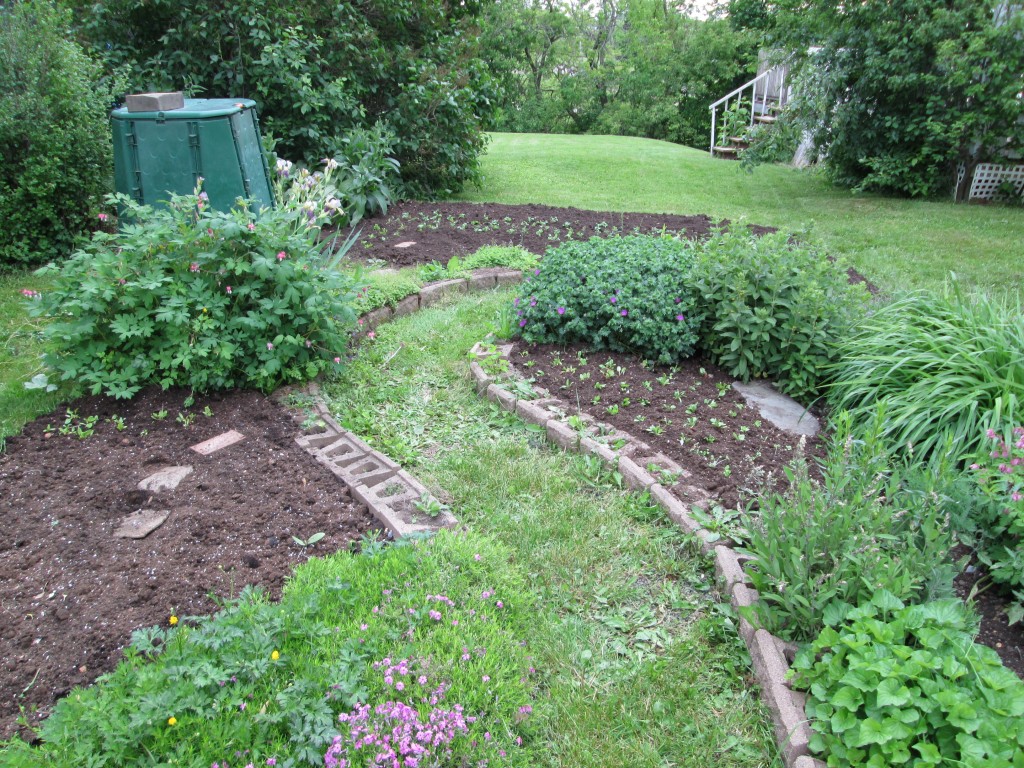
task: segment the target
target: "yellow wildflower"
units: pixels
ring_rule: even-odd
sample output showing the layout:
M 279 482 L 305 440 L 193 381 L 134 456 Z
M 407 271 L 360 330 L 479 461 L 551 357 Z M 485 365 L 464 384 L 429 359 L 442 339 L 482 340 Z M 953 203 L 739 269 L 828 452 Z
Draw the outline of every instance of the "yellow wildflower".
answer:
M 276 661 L 280 658 L 280 654 L 278 650 L 274 650 L 271 655 L 271 660 Z
M 175 615 L 171 615 L 169 619 L 169 623 L 171 626 L 175 626 L 178 622 L 179 621 L 177 616 Z
M 169 726 L 175 726 L 177 722 L 176 718 L 172 715 L 168 720 L 167 722 Z

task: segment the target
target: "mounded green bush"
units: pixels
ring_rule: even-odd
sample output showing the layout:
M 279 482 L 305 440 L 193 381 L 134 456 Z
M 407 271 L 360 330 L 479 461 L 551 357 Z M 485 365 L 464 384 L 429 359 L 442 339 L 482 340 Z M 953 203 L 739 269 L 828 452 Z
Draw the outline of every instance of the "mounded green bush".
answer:
M 797 398 L 812 398 L 828 376 L 829 367 L 839 356 L 836 345 L 866 306 L 867 294 L 862 286 L 851 284 L 845 271 L 812 247 L 792 242 L 782 232 L 758 236 L 742 231 L 721 232 L 700 245 L 692 276 L 705 318 L 701 331 L 701 347 L 716 364 L 743 381 L 769 376 L 777 381 L 780 390 Z
M 598 349 L 633 352 L 658 362 L 669 364 L 693 354 L 703 316 L 698 309 L 698 297 L 688 276 L 694 252 L 691 244 L 668 237 L 658 238 L 640 236 L 569 242 L 548 251 L 541 264 L 525 281 L 522 295 L 516 301 L 522 337 L 529 342 L 554 343 L 584 342 Z
M 1010 768 L 1024 764 L 1024 682 L 1002 665 L 994 650 L 974 643 L 973 619 L 958 599 L 907 607 L 890 593 L 880 591 L 861 607 L 831 612 L 827 628 L 795 658 L 795 687 L 810 691 L 806 707 L 814 733 L 810 748 L 824 757 L 831 768 L 851 766 L 885 767 L 898 765 L 979 768 Z
M 78 237 L 94 223 L 101 199 L 112 187 L 112 148 L 107 114 L 117 84 L 103 79 L 100 67 L 89 59 L 68 33 L 70 15 L 46 0 L 29 0 L 0 6 L 0 164 L 0 270 L 43 261 L 70 253 Z
M 629 351 L 668 365 L 701 350 L 730 374 L 744 381 L 768 376 L 777 380 L 781 390 L 797 397 L 811 397 L 818 391 L 837 355 L 834 342 L 848 330 L 868 297 L 862 286 L 851 285 L 844 270 L 809 247 L 793 244 L 782 233 L 757 236 L 744 231 L 721 232 L 702 242 L 638 236 L 571 242 L 550 250 L 530 280 L 518 305 L 523 339 L 538 342 L 580 342 L 617 351 Z
M 749 534 L 746 552 L 752 557 L 746 569 L 760 597 L 750 618 L 778 636 L 802 642 L 812 640 L 825 624 L 825 617 L 833 604 L 859 605 L 868 601 L 875 590 L 885 589 L 904 600 L 915 602 L 950 594 L 955 570 L 948 557 L 953 541 L 947 522 L 947 505 L 935 474 L 916 471 L 894 457 L 880 435 L 888 415 L 882 408 L 874 414 L 859 441 L 851 437 L 852 419 L 848 413 L 840 413 L 835 422 L 835 435 L 819 481 L 812 479 L 803 458 L 789 471 L 790 488 L 763 501 L 760 510 L 747 523 Z
M 888 418 L 883 435 L 895 446 L 912 452 L 919 461 L 944 457 L 950 440 L 960 458 L 969 460 L 983 448 L 987 428 L 1001 432 L 1024 422 L 1024 321 L 1019 307 L 984 295 L 967 297 L 954 289 L 941 294 L 921 292 L 905 295 L 861 318 L 853 332 L 838 339 L 839 360 L 828 399 L 835 407 L 850 410 L 858 422 L 881 402 L 885 402 Z
M 304 210 L 285 207 L 262 211 L 258 220 L 241 205 L 229 212 L 211 211 L 201 195 L 173 196 L 166 210 L 140 206 L 123 195 L 115 199 L 126 208 L 130 219 L 116 236 L 97 232 L 91 242 L 57 267 L 52 264 L 40 271 L 56 275 L 52 290 L 31 297 L 33 315 L 51 318 L 45 332 L 58 348 L 46 361 L 66 379 L 80 382 L 94 392 L 127 399 L 147 384 L 189 387 L 199 392 L 243 386 L 269 391 L 282 384 L 308 379 L 341 362 L 346 350 L 347 333 L 354 323 L 354 280 L 323 262 L 315 243 L 318 227 L 310 226 Z

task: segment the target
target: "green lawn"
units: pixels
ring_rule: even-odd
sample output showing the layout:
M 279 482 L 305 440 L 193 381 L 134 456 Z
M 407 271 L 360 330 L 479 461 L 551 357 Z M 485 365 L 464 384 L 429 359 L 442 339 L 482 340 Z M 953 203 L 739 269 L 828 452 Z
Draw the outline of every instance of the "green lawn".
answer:
M 952 271 L 964 280 L 987 289 L 1020 291 L 1024 276 L 1024 209 L 1003 206 L 955 205 L 946 201 L 915 201 L 854 193 L 834 188 L 817 172 L 780 166 L 763 166 L 748 174 L 735 162 L 712 159 L 707 152 L 659 141 L 626 137 L 519 134 L 495 134 L 481 166 L 485 179 L 482 188 L 466 190 L 461 199 L 515 204 L 533 203 L 601 210 L 696 214 L 773 226 L 818 240 L 834 253 L 846 255 L 857 269 L 883 288 L 938 288 Z

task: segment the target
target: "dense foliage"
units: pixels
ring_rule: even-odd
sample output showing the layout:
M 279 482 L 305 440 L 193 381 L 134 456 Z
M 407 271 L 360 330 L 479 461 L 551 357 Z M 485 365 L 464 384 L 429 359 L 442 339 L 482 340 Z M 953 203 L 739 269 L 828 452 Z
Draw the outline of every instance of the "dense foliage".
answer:
M 701 346 L 720 367 L 742 380 L 769 377 L 776 379 L 780 390 L 795 397 L 812 397 L 827 377 L 829 365 L 839 357 L 834 343 L 845 335 L 868 296 L 861 285 L 850 285 L 846 272 L 813 248 L 794 243 L 781 233 L 756 236 L 740 231 L 719 233 L 700 246 L 692 278 L 699 295 L 705 319 L 701 332 Z
M 449 4 L 443 0 L 378 0 L 322 4 L 233 0 L 215 5 L 127 0 L 96 4 L 77 0 L 80 32 L 111 66 L 128 65 L 133 90 L 185 90 L 208 97 L 249 97 L 258 102 L 265 130 L 274 136 L 283 156 L 303 158 L 307 163 L 343 152 L 343 137 L 355 129 L 368 129 L 380 120 L 394 135 L 394 154 L 400 163 L 405 191 L 414 195 L 455 191 L 476 178 L 484 140 L 480 125 L 490 113 L 493 96 L 492 80 L 477 57 L 477 43 L 470 24 L 479 11 L 478 3 Z
M 482 27 L 485 55 L 490 67 L 505 89 L 496 126 L 498 130 L 633 135 L 705 147 L 710 134 L 709 104 L 749 78 L 756 67 L 755 35 L 735 28 L 723 20 L 700 20 L 686 16 L 686 10 L 655 0 L 605 0 L 598 4 L 576 2 L 556 3 L 545 0 L 516 0 L 489 5 Z
M 1024 328 L 1017 305 L 984 295 L 966 296 L 954 289 L 941 293 L 913 293 L 878 307 L 859 321 L 853 333 L 838 340 L 839 359 L 829 399 L 837 407 L 851 410 L 859 422 L 883 401 L 889 417 L 883 434 L 892 446 L 912 452 L 918 460 L 942 459 L 952 449 L 956 458 L 971 460 L 985 440 L 986 429 L 1002 430 L 1024 422 Z
M 68 35 L 71 17 L 47 0 L 27 0 L 12 4 L 0 4 L 0 156 L 0 270 L 43 261 L 70 251 L 77 238 L 93 224 L 102 195 L 110 191 L 112 176 L 112 152 L 107 114 L 115 84 L 101 77 L 101 70 Z
M 671 238 L 632 237 L 603 239 L 595 237 L 586 242 L 569 242 L 548 251 L 541 264 L 524 282 L 524 293 L 516 302 L 522 337 L 531 342 L 585 342 L 597 349 L 634 352 L 662 363 L 670 363 L 692 355 L 697 342 L 697 332 L 703 319 L 698 309 L 698 298 L 688 277 L 694 253 L 687 243 Z
M 894 765 L 981 768 L 1009 768 L 1024 764 L 1024 684 L 1013 672 L 1004 668 L 993 650 L 973 643 L 973 621 L 960 601 L 948 600 L 907 607 L 890 592 L 882 590 L 856 609 L 830 611 L 827 628 L 795 658 L 795 686 L 809 691 L 806 709 L 815 733 L 810 747 L 824 756 L 829 767 Z
M 835 421 L 836 433 L 819 482 L 811 478 L 803 460 L 798 460 L 790 472 L 791 486 L 787 493 L 772 495 L 761 504 L 761 511 L 748 522 L 749 539 L 746 550 L 752 558 L 746 569 L 760 597 L 754 613 L 755 621 L 775 634 L 798 641 L 809 641 L 820 631 L 833 604 L 862 605 L 877 589 L 885 589 L 904 600 L 920 601 L 949 593 L 955 571 L 947 556 L 952 544 L 944 496 L 936 492 L 934 475 L 918 472 L 893 457 L 879 434 L 887 416 L 883 408 L 871 418 L 864 438 L 855 440 L 851 435 L 852 417 L 842 412 Z
M 269 391 L 284 383 L 308 379 L 339 362 L 345 351 L 348 328 L 355 322 L 353 280 L 324 263 L 315 241 L 320 228 L 311 225 L 305 207 L 282 206 L 262 212 L 258 220 L 244 205 L 227 212 L 212 211 L 200 194 L 174 197 L 166 208 L 154 209 L 138 205 L 123 195 L 117 199 L 127 214 L 118 235 L 96 232 L 92 241 L 57 267 L 52 264 L 43 271 L 56 275 L 53 287 L 41 295 L 28 293 L 34 315 L 52 318 L 45 332 L 58 349 L 46 361 L 66 379 L 83 383 L 93 392 L 120 398 L 130 397 L 147 384 L 188 387 L 199 392 L 245 386 Z
M 1024 620 L 1024 426 L 1018 426 L 1004 435 L 989 429 L 986 436 L 986 449 L 970 467 L 984 500 L 972 506 L 967 532 L 977 547 L 979 559 L 984 563 L 993 581 L 1010 592 L 1012 598 L 1007 612 L 1010 625 Z
M 155 761 L 192 765 L 325 766 L 325 753 L 348 755 L 350 766 L 378 765 L 370 744 L 395 734 L 392 749 L 414 758 L 416 745 L 397 737 L 413 727 L 421 733 L 436 720 L 438 738 L 424 753 L 446 753 L 454 764 L 477 765 L 497 760 L 499 750 L 508 754 L 502 765 L 535 765 L 534 749 L 523 744 L 535 730 L 532 707 L 535 678 L 525 640 L 533 597 L 519 572 L 507 568 L 508 552 L 477 536 L 441 534 L 427 542 L 406 541 L 387 547 L 365 540 L 360 556 L 342 552 L 311 560 L 295 570 L 279 602 L 249 587 L 210 617 L 168 617 L 170 624 L 137 630 L 117 669 L 98 683 L 61 700 L 41 726 L 42 738 L 33 745 L 15 739 L 0 758 L 17 766 L 140 765 Z M 357 740 L 350 734 L 358 727 L 375 737 Z
M 1009 11 L 1011 4 L 997 0 L 871 0 L 854 4 L 834 0 L 779 0 L 772 38 L 774 43 L 802 59 L 803 83 L 800 105 L 806 129 L 810 130 L 833 178 L 842 184 L 909 195 L 947 194 L 954 184 L 957 163 L 965 163 L 969 174 L 976 163 L 1005 161 L 1004 152 L 1024 149 L 1020 73 L 1024 71 L 1024 47 L 1020 42 L 1024 24 L 1024 14 Z

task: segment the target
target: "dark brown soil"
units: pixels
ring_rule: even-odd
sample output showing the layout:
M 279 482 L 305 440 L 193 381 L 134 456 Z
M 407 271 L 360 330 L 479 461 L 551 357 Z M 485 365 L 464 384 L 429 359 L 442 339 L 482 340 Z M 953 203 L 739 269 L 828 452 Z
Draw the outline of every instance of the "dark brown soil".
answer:
M 733 379 L 709 362 L 693 358 L 672 367 L 663 366 L 645 367 L 636 356 L 606 352 L 590 352 L 580 346 L 531 345 L 520 342 L 516 344 L 511 360 L 521 373 L 569 404 L 644 441 L 693 474 L 679 485 L 695 485 L 714 494 L 723 507 L 733 509 L 754 500 L 761 491 L 784 488 L 784 468 L 802 451 L 812 462 L 823 453 L 819 438 L 804 440 L 775 428 L 730 387 Z
M 88 397 L 73 404 L 74 417 L 64 407 L 26 426 L 23 434 L 9 439 L 0 460 L 0 509 L 5 510 L 5 530 L 0 546 L 0 739 L 14 734 L 19 711 L 33 724 L 44 716 L 56 698 L 114 668 L 134 629 L 168 622 L 169 617 L 208 614 L 247 585 L 259 586 L 276 596 L 293 567 L 311 555 L 344 549 L 379 526 L 364 508 L 351 502 L 346 487 L 294 443 L 300 427 L 287 410 L 256 392 L 238 392 L 201 398 L 185 409 L 186 392 L 148 390 L 129 402 Z M 140 540 L 113 537 L 123 518 L 141 508 L 171 511 L 162 527 Z M 174 491 L 139 492 L 137 484 L 161 468 L 187 464 L 195 468 Z M 189 447 L 233 428 L 246 439 L 205 457 Z M 292 536 L 305 540 L 319 531 L 327 535 L 307 551 L 295 543 Z M 90 436 L 59 433 L 89 428 L 85 420 L 98 415 Z
M 586 240 L 594 236 L 641 234 L 679 234 L 692 239 L 707 237 L 715 227 L 727 225 L 727 221 L 716 223 L 704 215 L 685 216 L 665 214 L 605 212 L 534 205 L 511 206 L 498 204 L 449 202 L 439 203 L 402 202 L 391 208 L 386 216 L 361 222 L 356 228 L 362 233 L 349 255 L 360 260 L 382 260 L 396 267 L 425 264 L 435 261 L 445 266 L 451 257 L 469 254 L 486 245 L 520 246 L 533 253 L 543 255 L 548 248 L 569 240 Z M 767 227 L 753 226 L 752 231 L 759 234 L 776 230 Z M 414 245 L 400 248 L 396 246 L 410 242 Z
M 1024 678 L 1024 621 L 1010 627 L 1005 610 L 1009 600 L 1000 593 L 999 587 L 986 578 L 984 568 L 975 560 L 974 564 L 969 566 L 957 578 L 954 585 L 957 595 L 963 600 L 973 600 L 975 609 L 981 618 L 981 624 L 977 638 L 978 642 L 995 650 L 1006 666 Z M 969 550 L 961 545 L 954 553 L 957 557 L 971 556 Z M 976 588 L 976 594 L 971 595 Z

